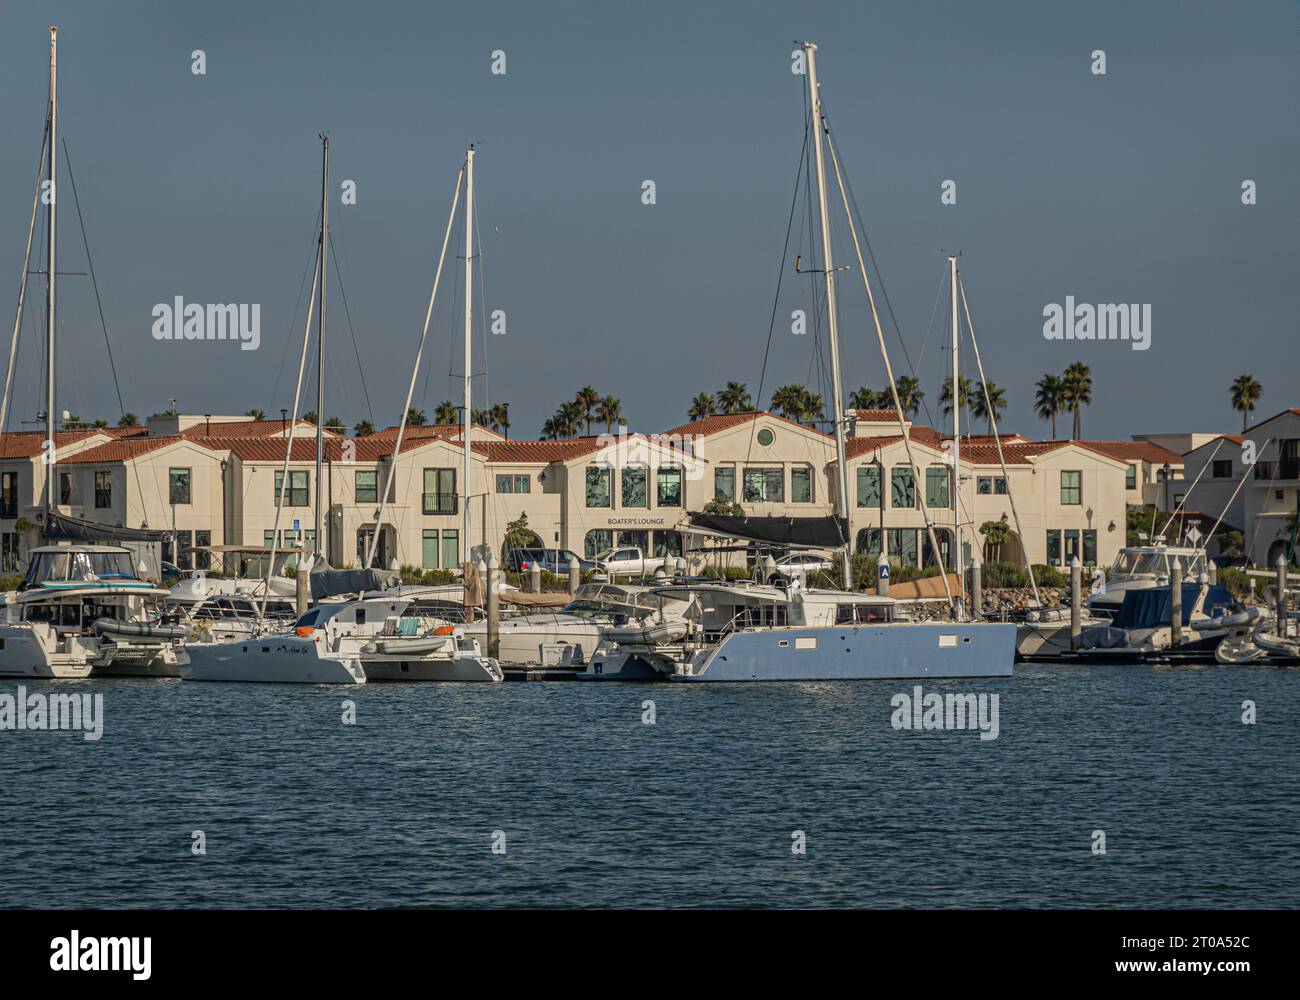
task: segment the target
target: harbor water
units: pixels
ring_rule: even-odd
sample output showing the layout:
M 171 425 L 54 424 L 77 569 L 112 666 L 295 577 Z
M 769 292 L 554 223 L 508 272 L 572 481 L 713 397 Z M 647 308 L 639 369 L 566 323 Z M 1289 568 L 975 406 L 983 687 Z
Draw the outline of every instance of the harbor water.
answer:
M 142 681 L 27 682 L 27 693 L 102 693 L 102 738 L 75 732 L 0 730 L 0 905 L 7 907 L 1208 907 L 1300 907 L 1300 671 L 1270 667 L 1022 666 L 1007 680 L 926 682 L 924 693 L 998 694 L 997 738 L 982 740 L 980 731 L 895 729 L 893 697 L 913 693 L 916 681 L 794 684 L 372 684 L 356 688 Z

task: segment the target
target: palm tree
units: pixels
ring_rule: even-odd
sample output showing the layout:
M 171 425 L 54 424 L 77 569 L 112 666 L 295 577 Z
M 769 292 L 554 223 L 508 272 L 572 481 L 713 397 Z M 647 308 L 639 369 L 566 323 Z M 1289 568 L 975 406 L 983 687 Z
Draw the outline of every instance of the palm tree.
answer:
M 925 393 L 920 387 L 919 380 L 913 376 L 901 376 L 895 380 L 895 388 L 904 417 L 914 417 L 919 409 Z M 883 394 L 887 400 L 885 405 L 889 408 L 893 408 L 893 398 L 886 389 Z
M 717 399 L 719 411 L 724 414 L 731 414 L 752 412 L 752 402 L 745 383 L 731 380 L 724 389 L 717 394 Z
M 575 401 L 563 403 L 555 414 L 556 428 L 559 436 L 568 437 L 577 437 L 584 417 L 583 405 Z
M 508 438 L 508 433 L 510 425 L 509 414 L 509 403 L 498 403 L 493 405 L 489 411 L 489 420 L 492 428 L 502 433 Z
M 416 407 L 412 407 L 408 410 L 407 419 L 407 423 L 412 426 L 424 426 L 427 422 L 427 416 L 424 410 Z M 455 421 L 445 421 L 450 423 Z
M 254 408 L 247 411 L 246 416 L 256 421 L 262 421 L 266 420 L 265 412 L 260 409 Z
M 1235 379 L 1231 387 L 1231 395 L 1232 407 L 1242 413 L 1243 425 L 1243 433 L 1247 430 L 1250 413 L 1254 408 L 1255 401 L 1259 399 L 1262 394 L 1262 386 L 1251 374 L 1242 374 Z
M 490 419 L 490 410 L 477 409 L 472 411 L 471 424 L 482 426 L 488 426 Z
M 717 407 L 713 394 L 701 392 L 694 398 L 688 413 L 689 419 L 693 421 L 717 414 Z
M 875 408 L 877 404 L 878 394 L 864 386 L 850 393 L 849 400 L 850 407 L 854 409 L 870 409 Z M 889 405 L 892 405 L 892 398 Z
M 327 419 L 324 425 L 324 428 L 336 431 L 346 431 L 346 426 L 341 419 L 335 416 Z
M 371 421 L 367 420 L 362 420 L 354 425 L 353 432 L 356 437 L 365 437 L 374 434 L 374 427 Z
M 1006 408 L 1005 389 L 991 382 L 981 383 L 981 389 L 972 402 L 971 411 L 974 417 L 987 420 L 990 435 L 994 433 L 994 422 L 1001 417 Z
M 803 414 L 807 400 L 807 391 L 802 384 L 792 384 L 779 387 L 773 392 L 770 405 L 772 409 L 789 419 L 799 420 Z
M 434 420 L 435 424 L 441 424 L 446 425 L 459 423 L 459 412 L 457 406 L 450 400 L 445 400 L 439 403 L 435 409 Z
M 958 396 L 957 405 L 960 410 L 967 410 L 973 396 L 972 381 L 965 375 L 959 377 L 958 388 Z M 940 401 L 942 405 L 942 412 L 946 415 L 952 414 L 953 408 L 952 377 L 948 376 L 944 381 L 941 392 Z
M 591 436 L 591 427 L 594 417 L 596 408 L 602 400 L 601 396 L 591 385 L 587 385 L 578 391 L 575 397 L 575 401 L 581 410 L 581 418 L 586 424 L 587 435 Z
M 622 422 L 622 415 L 621 401 L 611 395 L 607 395 L 599 403 L 596 410 L 596 417 L 598 421 L 605 422 L 607 427 L 607 432 L 612 432 L 613 424 Z
M 139 426 L 139 420 L 136 414 L 128 412 L 122 415 L 118 422 L 118 427 L 134 427 Z
M 1051 422 L 1051 440 L 1057 440 L 1057 430 L 1056 417 L 1065 407 L 1064 390 L 1064 381 L 1061 377 L 1051 374 L 1045 374 L 1036 385 L 1035 407 L 1037 416 Z
M 824 419 L 824 402 L 822 396 L 809 391 L 804 393 L 802 408 L 802 421 L 810 423 Z
M 555 418 L 553 417 L 547 419 L 544 423 L 541 433 L 541 438 L 556 440 L 559 436 L 558 428 Z
M 317 422 L 318 414 L 314 411 L 307 411 L 302 415 L 301 419 L 311 424 L 315 425 Z
M 1063 376 L 1064 388 L 1063 398 L 1074 417 L 1072 439 L 1079 439 L 1081 435 L 1081 406 L 1090 405 L 1092 384 L 1090 368 L 1081 362 L 1075 362 L 1067 368 Z

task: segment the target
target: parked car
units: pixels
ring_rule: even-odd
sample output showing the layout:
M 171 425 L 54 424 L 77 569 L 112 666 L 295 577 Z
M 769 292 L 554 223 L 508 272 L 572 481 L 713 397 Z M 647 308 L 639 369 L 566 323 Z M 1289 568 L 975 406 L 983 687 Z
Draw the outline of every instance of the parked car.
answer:
M 596 554 L 594 560 L 598 569 L 612 576 L 640 576 L 649 575 L 666 563 L 667 556 L 647 557 L 639 547 L 624 546 L 605 550 Z
M 789 554 L 775 561 L 778 571 L 787 575 L 794 572 L 801 572 L 808 574 L 820 571 L 827 572 L 831 571 L 834 565 L 830 558 L 822 553 L 798 552 Z
M 595 563 L 581 558 L 571 551 L 562 549 L 521 548 L 507 551 L 503 564 L 503 569 L 510 572 L 529 572 L 534 564 L 539 565 L 543 571 L 558 575 L 568 575 L 571 561 L 576 560 L 581 571 L 586 572 L 596 568 Z

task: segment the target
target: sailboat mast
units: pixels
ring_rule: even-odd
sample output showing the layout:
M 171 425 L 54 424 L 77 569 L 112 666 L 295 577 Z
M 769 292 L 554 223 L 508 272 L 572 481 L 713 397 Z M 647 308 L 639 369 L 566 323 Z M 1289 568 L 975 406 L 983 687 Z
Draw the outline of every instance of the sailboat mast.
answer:
M 809 92 L 809 100 L 816 167 L 819 211 L 821 225 L 825 294 L 827 308 L 833 409 L 839 502 L 838 506 L 847 526 L 849 522 L 848 489 L 841 380 L 839 357 L 837 305 L 834 284 L 834 272 L 827 205 L 825 168 L 823 154 L 822 110 L 815 61 L 816 44 L 806 41 L 803 45 Z M 852 590 L 852 572 L 850 562 L 851 541 L 846 538 L 843 556 L 843 583 L 845 590 Z
M 326 294 L 329 259 L 329 224 L 328 219 L 329 191 L 329 136 L 321 134 L 323 147 L 321 208 L 322 220 L 320 243 L 320 298 L 318 322 L 315 491 L 314 528 L 314 553 L 318 555 L 328 550 L 323 544 L 323 521 L 322 488 L 324 484 L 323 467 L 324 376 L 326 321 Z
M 47 431 L 45 460 L 46 476 L 43 510 L 47 531 L 49 526 L 49 516 L 56 502 L 55 484 L 56 432 L 57 425 L 55 367 L 56 363 L 56 287 L 57 281 L 56 240 L 57 116 L 57 26 L 50 26 L 49 121 L 49 167 L 47 197 L 47 231 L 48 237 L 47 290 L 46 427 Z
M 470 493 L 472 406 L 472 354 L 473 244 L 474 204 L 473 171 L 474 148 L 471 143 L 466 154 L 465 254 L 464 362 L 462 435 L 463 439 L 463 516 L 462 541 L 464 556 L 464 567 L 467 571 L 471 556 L 470 527 Z
M 952 458 L 953 462 L 954 559 L 954 567 L 958 580 L 958 593 L 964 600 L 964 586 L 961 523 L 961 477 L 960 414 L 961 410 L 959 356 L 958 283 L 957 257 L 950 254 L 951 314 L 952 392 L 953 432 Z

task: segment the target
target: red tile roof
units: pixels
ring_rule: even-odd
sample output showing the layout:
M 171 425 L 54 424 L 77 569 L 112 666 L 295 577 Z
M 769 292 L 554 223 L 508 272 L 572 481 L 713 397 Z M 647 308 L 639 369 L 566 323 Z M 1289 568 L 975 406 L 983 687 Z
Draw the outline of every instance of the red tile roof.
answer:
M 148 435 L 148 430 L 147 426 L 141 425 L 134 425 L 132 426 L 122 426 L 98 429 L 104 433 L 114 438 L 137 437 Z
M 813 434 L 829 437 L 815 428 L 768 411 L 753 411 L 739 414 L 719 414 L 691 421 L 663 433 L 670 435 L 708 435 L 733 428 L 761 417 L 766 417 L 783 422 Z
M 891 408 L 868 408 L 856 410 L 857 421 L 873 423 L 882 422 L 897 423 L 897 415 L 895 410 Z
M 280 420 L 250 420 L 201 422 L 181 432 L 181 436 L 189 438 L 207 437 L 216 438 L 254 438 L 279 436 L 284 435 L 288 422 Z M 306 429 L 314 437 L 316 426 L 300 418 L 297 422 L 298 433 Z M 325 427 L 325 435 L 332 436 L 341 432 Z
M 1184 465 L 1182 455 L 1147 441 L 1101 441 L 1079 440 L 1074 443 L 1102 453 L 1119 460 L 1128 462 L 1143 461 L 1158 465 L 1169 464 L 1175 466 Z
M 598 451 L 602 446 L 600 439 L 594 436 L 565 440 L 525 440 L 471 441 L 471 447 L 473 451 L 486 457 L 487 461 L 495 463 L 544 464 L 567 461 Z
M 60 464 L 103 464 L 128 461 L 142 456 L 166 446 L 186 441 L 183 436 L 167 436 L 165 437 L 145 438 L 131 437 L 107 442 L 76 453 L 60 460 Z M 190 442 L 198 445 L 204 442 Z
M 33 458 L 39 456 L 43 451 L 45 439 L 45 431 L 18 431 L 0 434 L 0 458 Z M 57 431 L 55 436 L 56 448 L 83 441 L 97 434 L 104 433 L 99 429 L 91 430 Z

